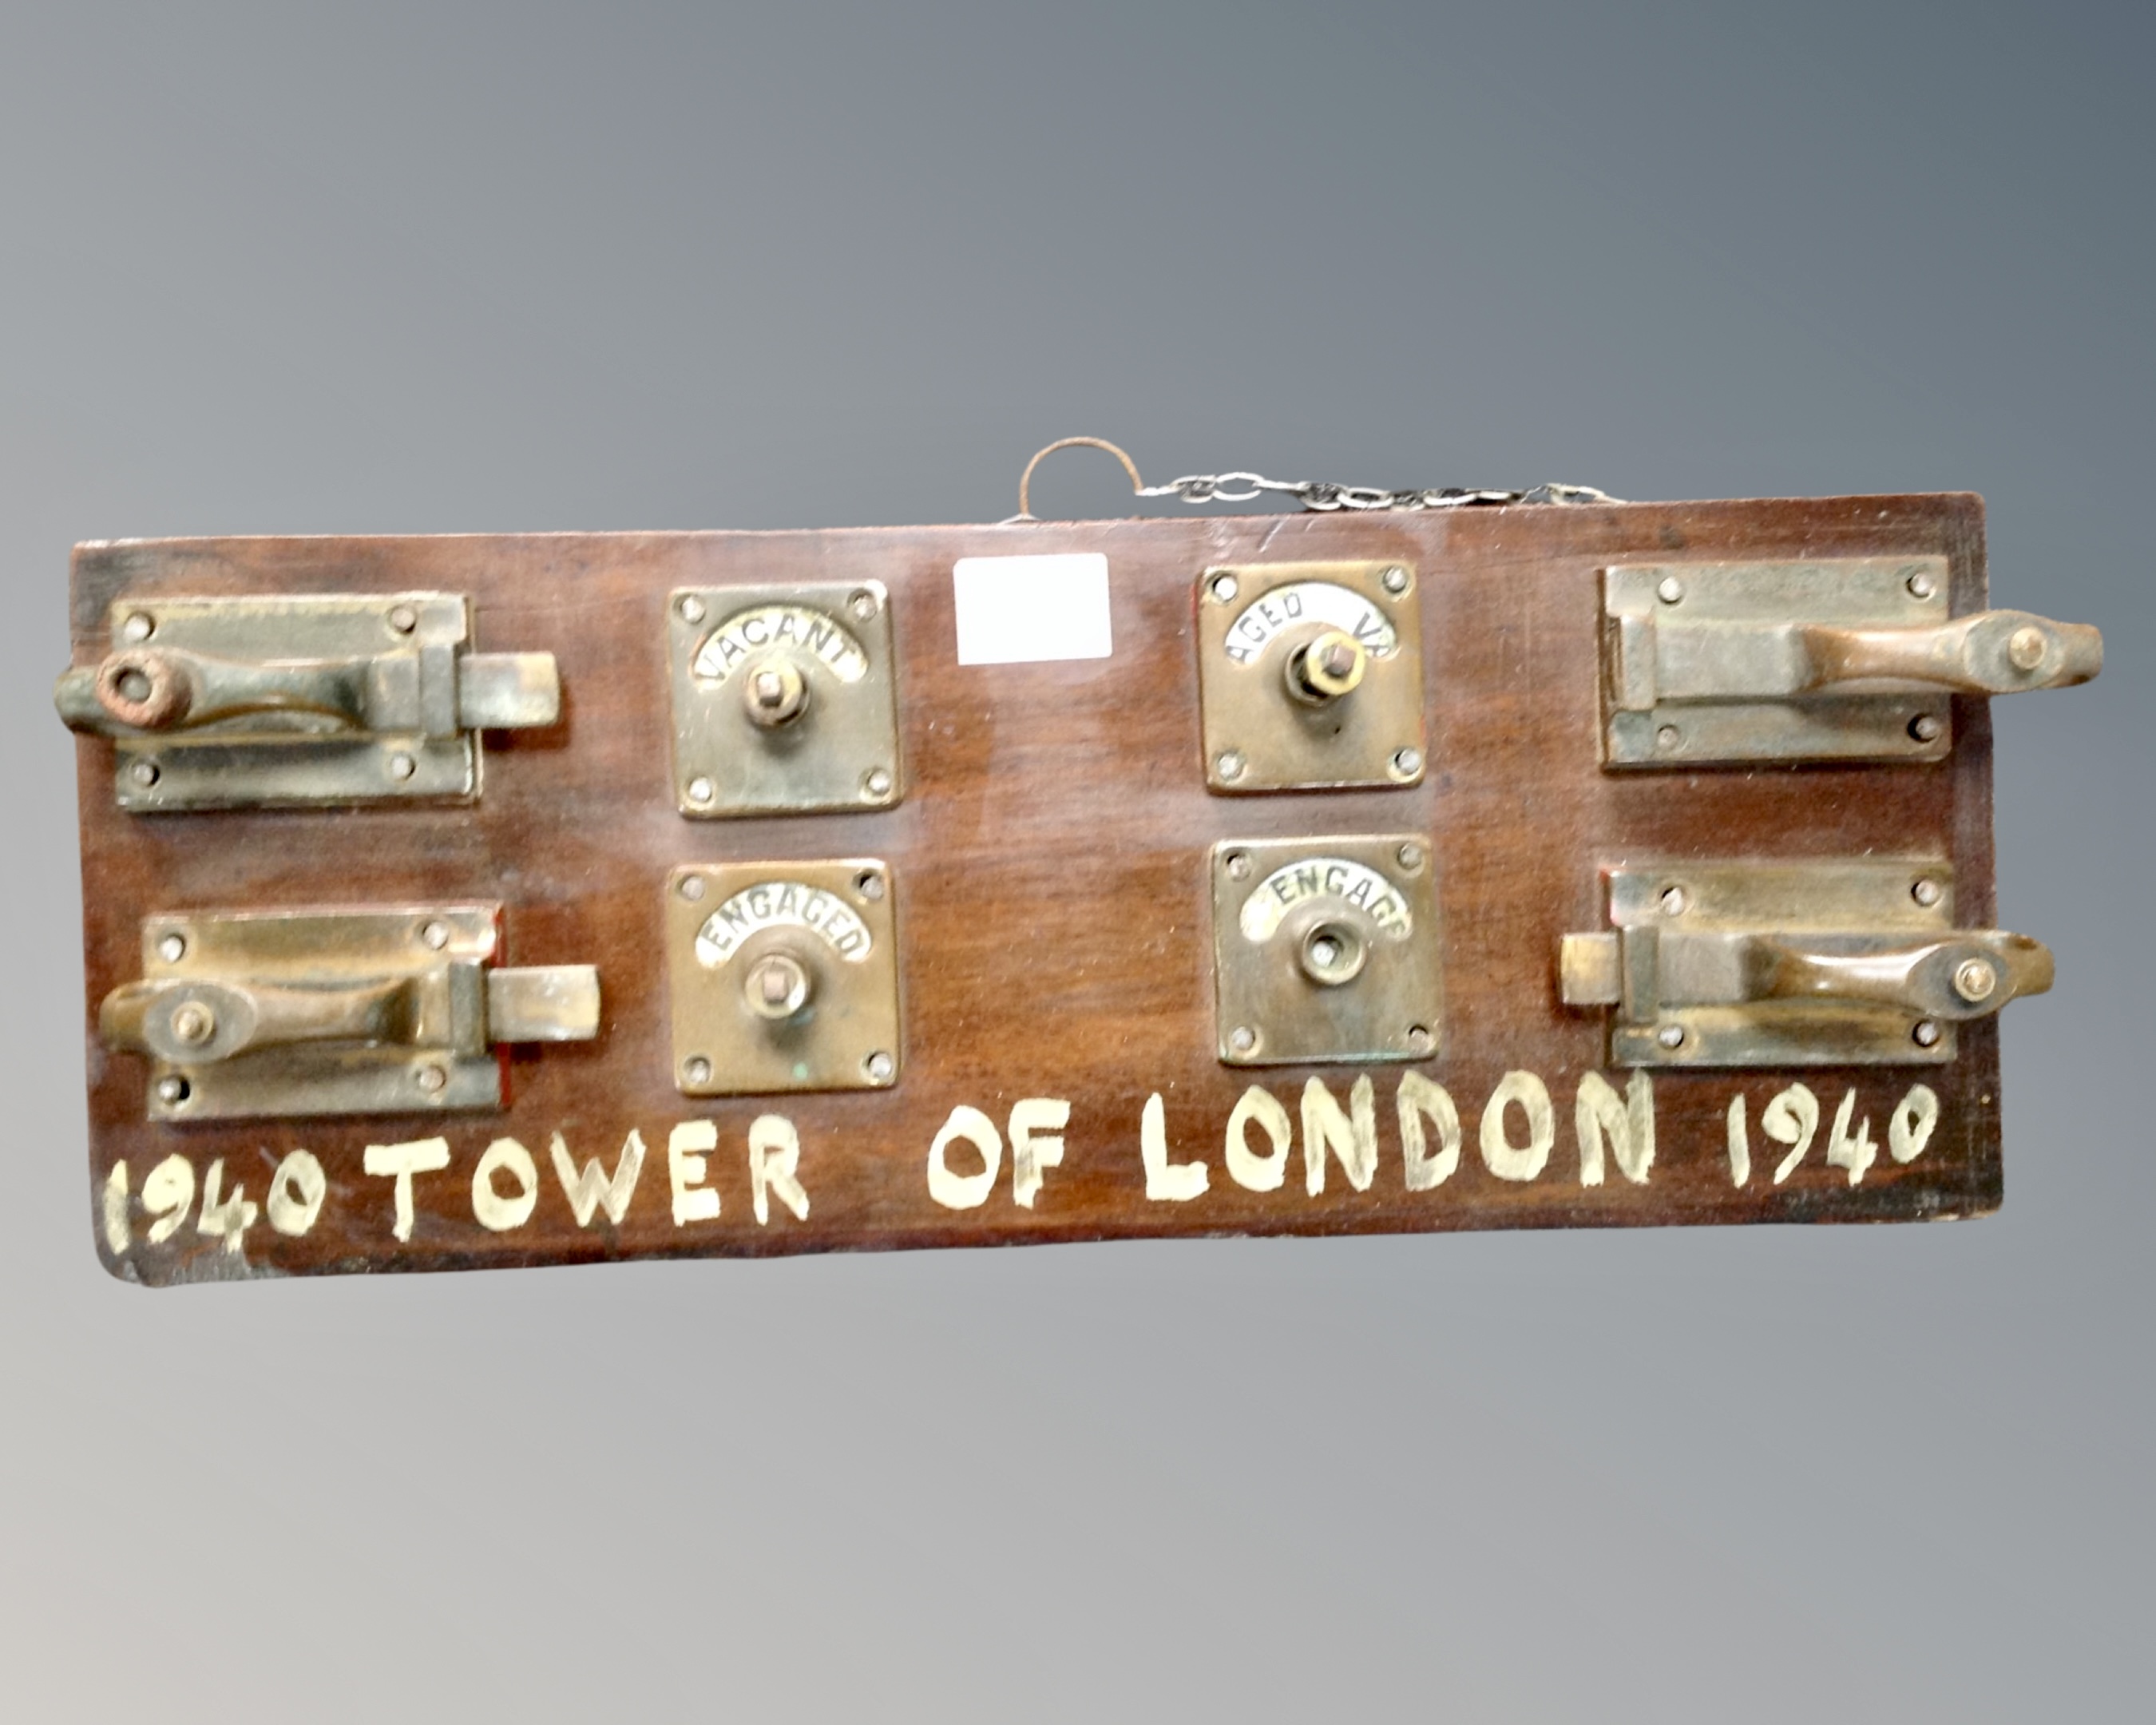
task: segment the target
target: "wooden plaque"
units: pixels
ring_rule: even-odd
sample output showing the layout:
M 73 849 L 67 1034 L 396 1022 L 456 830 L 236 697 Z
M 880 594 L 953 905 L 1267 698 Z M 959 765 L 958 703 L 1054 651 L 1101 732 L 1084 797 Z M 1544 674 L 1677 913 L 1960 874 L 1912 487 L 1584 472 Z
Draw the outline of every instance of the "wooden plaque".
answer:
M 174 541 L 83 545 L 72 575 L 74 663 L 101 659 L 114 603 L 251 594 L 466 594 L 480 649 L 556 655 L 564 696 L 557 724 L 487 737 L 482 794 L 472 803 L 135 814 L 115 806 L 113 743 L 85 737 L 80 746 L 91 1230 L 110 1270 L 142 1284 L 331 1271 L 490 1268 L 639 1257 L 1016 1244 L 1152 1236 L 1358 1233 L 1480 1228 L 1924 1219 L 1986 1213 L 2002 1195 L 1997 1020 L 1963 1022 L 1947 1063 L 1654 1071 L 1650 1140 L 1604 1143 L 1593 1105 L 1625 1097 L 1630 1073 L 1608 1068 L 1608 1014 L 1560 1001 L 1561 939 L 1608 926 L 1604 871 L 1648 859 L 1831 862 L 1872 855 L 1934 857 L 1951 868 L 1958 927 L 1994 920 L 1988 703 L 1957 697 L 1943 760 L 1617 773 L 1602 762 L 1602 571 L 1640 562 L 1943 557 L 1954 616 L 1986 604 L 1981 502 L 1965 495 L 798 531 Z M 595 1040 L 516 1047 L 501 1110 L 151 1123 L 144 1060 L 100 1039 L 99 1002 L 143 973 L 145 920 L 179 912 L 496 902 L 509 962 L 597 965 L 603 1005 Z M 684 1095 L 669 1014 L 669 877 L 698 863 L 876 859 L 891 881 L 900 1042 L 889 1084 L 736 1097 Z M 860 582 L 888 593 L 903 788 L 887 808 L 731 819 L 684 818 L 672 762 L 668 597 L 679 590 Z M 1198 585 L 1209 567 L 1396 560 L 1418 580 L 1426 758 L 1409 784 L 1247 796 L 1208 789 L 1196 655 Z M 1236 1065 L 1224 1057 L 1214 976 L 1214 848 L 1224 842 L 1379 834 L 1423 840 L 1441 927 L 1442 1005 L 1431 1053 L 1356 1064 Z M 1096 656 L 962 664 L 952 572 L 958 560 L 1075 553 L 1106 557 L 1107 653 Z M 1770 1103 L 1798 1084 L 1817 1104 L 1803 1144 L 1765 1130 Z M 1365 1078 L 1375 1151 L 1350 1127 Z

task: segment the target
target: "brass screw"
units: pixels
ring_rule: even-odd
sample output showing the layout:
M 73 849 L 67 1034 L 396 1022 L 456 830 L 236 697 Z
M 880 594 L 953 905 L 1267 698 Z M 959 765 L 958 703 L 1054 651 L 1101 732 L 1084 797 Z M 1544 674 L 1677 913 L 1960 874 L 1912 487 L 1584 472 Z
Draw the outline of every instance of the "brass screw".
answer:
M 138 644 L 149 639 L 154 631 L 155 622 L 149 614 L 136 612 L 128 616 L 122 624 L 121 633 L 124 642 Z
M 701 1056 L 692 1056 L 684 1063 L 683 1076 L 687 1083 L 695 1086 L 702 1086 L 709 1081 L 712 1075 L 711 1062 Z
M 1911 721 L 1907 728 L 1912 738 L 1920 742 L 1929 742 L 1936 740 L 1941 736 L 1943 730 L 1942 721 L 1936 715 L 1926 713 L 1918 715 Z
M 859 620 L 865 621 L 874 618 L 880 608 L 880 601 L 873 591 L 865 588 L 855 591 L 850 598 L 849 607 L 853 615 Z
M 1660 897 L 1660 906 L 1665 915 L 1674 916 L 1682 915 L 1688 907 L 1688 898 L 1681 886 L 1672 885 L 1665 889 Z
M 154 761 L 141 759 L 133 762 L 129 768 L 129 776 L 136 785 L 146 788 L 156 785 L 161 776 L 161 770 Z
M 1661 1026 L 1656 1032 L 1656 1040 L 1664 1050 L 1675 1050 L 1681 1047 L 1686 1039 L 1686 1033 L 1682 1026 L 1676 1024 L 1669 1024 Z
M 1664 603 L 1674 605 L 1681 602 L 1685 592 L 1683 584 L 1678 578 L 1672 575 L 1663 578 L 1658 584 L 1656 590 L 1658 598 Z
M 416 773 L 416 762 L 410 754 L 399 752 L 391 755 L 388 763 L 388 769 L 392 778 L 398 781 L 409 781 Z
M 1682 742 L 1681 733 L 1677 726 L 1671 725 L 1663 725 L 1658 728 L 1656 739 L 1658 747 L 1665 752 L 1674 752 Z
M 864 900 L 873 901 L 882 900 L 886 889 L 884 878 L 880 873 L 873 870 L 866 870 L 856 875 L 855 884 L 856 891 Z
M 1396 850 L 1396 859 L 1402 868 L 1410 872 L 1419 871 L 1425 860 L 1425 854 L 1421 845 L 1410 842 L 1400 845 Z
M 2025 673 L 2035 670 L 2043 662 L 2049 642 L 2043 630 L 2033 626 L 2025 626 L 2013 632 L 2008 644 L 2008 656 L 2014 667 Z
M 1381 574 L 1380 583 L 1387 593 L 1397 596 L 1404 594 L 1410 585 L 1410 578 L 1405 567 L 1395 566 L 1386 568 Z
M 414 1074 L 415 1081 L 421 1091 L 431 1096 L 438 1094 L 444 1089 L 447 1082 L 447 1074 L 444 1068 L 439 1065 L 430 1063 L 419 1067 Z
M 429 948 L 439 951 L 447 947 L 450 938 L 450 932 L 447 925 L 438 920 L 429 920 L 420 931 L 423 942 Z
M 418 614 L 411 605 L 400 603 L 393 607 L 387 614 L 387 621 L 391 629 L 401 634 L 411 634 L 417 627 Z
M 1245 758 L 1239 750 L 1230 749 L 1223 751 L 1217 756 L 1215 762 L 1216 772 L 1221 779 L 1231 781 L 1242 776 L 1247 764 Z
M 895 1075 L 895 1060 L 889 1052 L 879 1050 L 868 1055 L 863 1064 L 864 1073 L 871 1081 L 879 1085 L 888 1083 Z
M 691 779 L 685 788 L 690 802 L 702 804 L 711 803 L 715 795 L 715 786 L 709 778 L 699 776 Z
M 1961 963 L 1953 973 L 1953 984 L 1956 993 L 1972 1004 L 1980 1003 L 1989 997 L 1997 987 L 1999 978 L 1996 968 L 1988 959 L 1972 957 Z
M 1239 1055 L 1248 1055 L 1255 1052 L 1258 1045 L 1257 1033 L 1250 1026 L 1238 1025 L 1231 1030 L 1229 1040 L 1231 1050 Z
M 1390 759 L 1389 767 L 1393 776 L 1402 780 L 1412 779 L 1422 771 L 1423 756 L 1419 750 L 1412 747 L 1404 747 L 1395 752 Z
M 1918 905 L 1928 908 L 1938 905 L 1943 898 L 1943 890 L 1938 881 L 1927 877 L 1916 881 L 1911 890 L 1912 897 Z
M 1225 866 L 1230 877 L 1238 880 L 1247 879 L 1252 871 L 1251 860 L 1246 852 L 1235 851 L 1229 854 L 1225 859 Z
M 1405 1039 L 1409 1053 L 1417 1057 L 1427 1056 L 1434 1050 L 1435 1039 L 1428 1028 L 1422 1024 L 1411 1025 Z
M 1928 1049 L 1937 1045 L 1941 1040 L 1942 1031 L 1938 1023 L 1927 1018 L 1918 1021 L 1912 1029 L 1912 1039 L 1917 1045 Z
M 678 891 L 684 899 L 691 902 L 702 900 L 706 890 L 706 880 L 700 875 L 690 874 L 682 878 L 679 883 Z
M 869 798 L 878 800 L 886 798 L 891 794 L 894 783 L 891 773 L 886 768 L 877 767 L 870 769 L 864 775 L 862 781 L 863 793 Z
M 1907 580 L 1907 588 L 1911 595 L 1920 601 L 1930 599 L 1937 591 L 1933 578 L 1927 572 L 1919 571 L 1911 574 Z
M 186 1045 L 197 1045 L 210 1041 L 216 1030 L 216 1020 L 210 1009 L 198 1002 L 187 1001 L 174 1010 L 169 1026 L 176 1040 Z
M 177 963 L 184 957 L 187 949 L 187 943 L 184 937 L 177 932 L 170 932 L 162 937 L 158 944 L 159 957 L 167 963 Z
M 1209 592 L 1214 600 L 1224 604 L 1232 601 L 1239 593 L 1239 583 L 1236 577 L 1231 572 L 1224 571 L 1214 573 L 1209 583 Z
M 707 614 L 704 602 L 693 593 L 684 597 L 679 603 L 679 614 L 685 621 L 692 625 L 701 624 Z
M 175 1106 L 187 1101 L 191 1093 L 191 1087 L 186 1078 L 175 1075 L 169 1075 L 157 1081 L 156 1093 L 159 1101 L 168 1106 Z

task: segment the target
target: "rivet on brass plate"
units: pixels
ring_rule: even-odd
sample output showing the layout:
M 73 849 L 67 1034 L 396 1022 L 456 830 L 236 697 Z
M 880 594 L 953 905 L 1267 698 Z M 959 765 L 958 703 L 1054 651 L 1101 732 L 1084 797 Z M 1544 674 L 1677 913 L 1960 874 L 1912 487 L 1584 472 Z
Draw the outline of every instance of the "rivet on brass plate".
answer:
M 1207 569 L 1199 580 L 1197 630 L 1205 770 L 1210 788 L 1234 793 L 1346 787 L 1393 787 L 1419 783 L 1425 762 L 1419 598 L 1411 570 L 1396 562 L 1338 562 L 1243 565 Z
M 894 907 L 888 866 L 879 860 L 696 864 L 673 870 L 665 893 L 665 936 L 675 1086 L 686 1095 L 711 1096 L 887 1087 L 898 1078 L 901 1042 Z
M 667 624 L 673 719 L 675 799 L 682 814 L 701 818 L 888 807 L 901 797 L 891 610 L 881 584 L 871 582 L 743 586 L 675 591 L 670 598 Z
M 1740 1067 L 1949 1062 L 1956 1054 L 1953 1024 L 1992 1014 L 2015 996 L 2044 992 L 2051 984 L 2052 956 L 2037 942 L 2016 934 L 1954 926 L 1952 869 L 1939 859 L 1866 858 L 1826 862 L 1685 862 L 1665 868 L 1636 864 L 1608 872 L 1609 931 L 1564 935 L 1559 952 L 1560 996 L 1569 1006 L 1611 1008 L 1609 1057 L 1612 1065 Z
M 1422 1060 L 1436 1052 L 1442 1019 L 1441 927 L 1424 842 L 1406 834 L 1230 841 L 1214 847 L 1212 864 L 1219 1059 L 1232 1065 Z

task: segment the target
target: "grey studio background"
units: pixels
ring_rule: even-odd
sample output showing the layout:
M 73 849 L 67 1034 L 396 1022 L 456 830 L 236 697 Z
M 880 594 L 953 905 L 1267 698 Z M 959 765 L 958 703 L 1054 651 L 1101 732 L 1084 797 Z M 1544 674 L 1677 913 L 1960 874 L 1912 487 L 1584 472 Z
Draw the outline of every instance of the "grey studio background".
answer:
M 2154 13 L 2128 5 L 998 4 L 45 6 L 0 11 L 0 542 L 6 586 L 6 1219 L 0 1264 L 0 1712 L 13 1718 L 2097 1719 L 2148 1717 L 2151 1461 L 2150 541 Z M 816 526 L 1001 518 L 1031 450 L 1073 431 L 1124 441 L 1152 478 L 1231 467 L 1376 485 L 1584 481 L 1635 498 L 1977 489 L 1989 496 L 1996 599 L 2106 628 L 2110 663 L 2095 686 L 1999 707 L 2000 917 L 2056 947 L 2059 990 L 2007 1015 L 2005 1210 L 1968 1225 L 1104 1246 L 133 1291 L 99 1270 L 86 1198 L 73 747 L 52 713 L 71 542 L 121 535 Z M 1113 469 L 1082 454 L 1045 470 L 1041 513 L 1127 513 Z

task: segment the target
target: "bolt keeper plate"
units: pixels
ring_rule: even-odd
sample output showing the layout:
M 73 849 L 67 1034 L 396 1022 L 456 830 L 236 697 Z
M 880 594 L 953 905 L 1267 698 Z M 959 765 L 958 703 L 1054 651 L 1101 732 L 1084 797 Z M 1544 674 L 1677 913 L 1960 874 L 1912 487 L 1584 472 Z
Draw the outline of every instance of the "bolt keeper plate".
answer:
M 1424 1060 L 1436 1053 L 1442 1016 L 1441 932 L 1429 840 L 1421 834 L 1224 841 L 1211 850 L 1219 1059 L 1229 1065 Z
M 881 860 L 853 859 L 701 864 L 675 868 L 668 877 L 664 911 L 675 1086 L 685 1095 L 706 1096 L 886 1088 L 896 1081 L 902 1056 L 891 871 Z
M 679 812 L 693 818 L 886 808 L 901 800 L 902 784 L 896 718 L 891 618 L 886 590 L 880 582 L 868 581 L 675 589 L 669 596 L 667 628 L 674 734 L 674 794 Z M 758 673 L 767 674 L 770 698 L 757 721 Z

